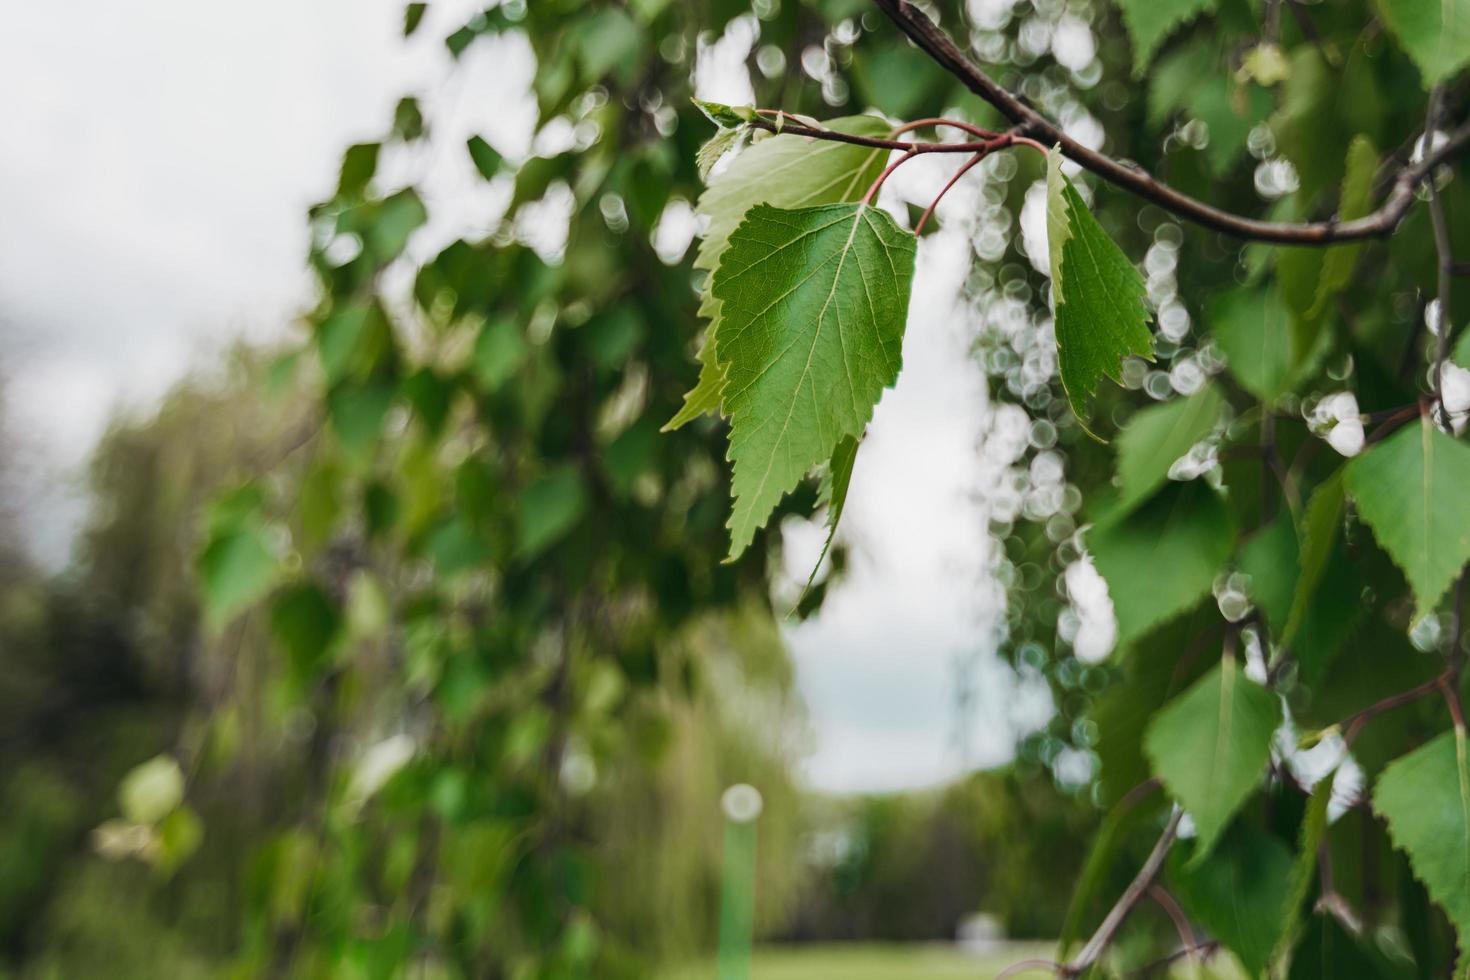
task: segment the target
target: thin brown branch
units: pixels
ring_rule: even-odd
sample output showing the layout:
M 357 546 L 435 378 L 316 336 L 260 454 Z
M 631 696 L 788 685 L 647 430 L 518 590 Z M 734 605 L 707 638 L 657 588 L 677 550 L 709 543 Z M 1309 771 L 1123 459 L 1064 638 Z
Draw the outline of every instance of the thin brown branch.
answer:
M 925 210 L 914 228 L 914 236 L 919 236 L 930 218 L 934 213 L 943 198 L 967 172 L 982 161 L 986 155 L 982 153 L 977 153 L 968 161 L 963 164 L 943 187 Z
M 1179 937 L 1181 944 L 1187 952 L 1192 952 L 1196 947 L 1192 929 L 1182 908 L 1169 892 L 1157 883 L 1149 885 L 1148 894 L 1165 912 L 1171 920 Z
M 1076 958 L 1062 968 L 1061 975 L 1075 978 L 1094 965 L 1106 950 L 1129 915 L 1147 893 L 1149 886 L 1153 884 L 1176 840 L 1183 811 L 1176 806 L 1152 851 L 1137 874 Z
M 1344 719 L 1335 726 L 1343 732 L 1344 743 L 1349 746 L 1364 726 L 1374 718 L 1386 712 L 1422 699 L 1440 689 L 1441 685 L 1447 678 L 1447 674 L 1440 674 L 1434 678 L 1412 688 L 1384 698 Z
M 1220 948 L 1219 940 L 1211 940 L 1196 947 L 1180 949 L 1160 959 L 1144 965 L 1126 976 L 1137 978 L 1144 978 L 1156 975 L 1183 959 L 1196 954 L 1202 959 L 1207 959 L 1215 954 Z
M 1305 245 L 1318 245 L 1386 236 L 1395 229 L 1414 201 L 1414 188 L 1438 166 L 1470 144 L 1470 122 L 1451 132 L 1437 147 L 1426 149 L 1421 160 L 1402 168 L 1394 179 L 1387 197 L 1376 211 L 1357 220 L 1286 223 L 1258 220 L 1228 212 L 1169 187 L 1138 166 L 1118 160 L 1084 146 L 1028 104 L 995 82 L 965 56 L 950 38 L 909 0 L 874 0 L 877 4 L 924 53 L 1015 124 L 1019 133 L 1059 147 L 1065 156 L 1110 182 L 1199 225 L 1246 240 Z

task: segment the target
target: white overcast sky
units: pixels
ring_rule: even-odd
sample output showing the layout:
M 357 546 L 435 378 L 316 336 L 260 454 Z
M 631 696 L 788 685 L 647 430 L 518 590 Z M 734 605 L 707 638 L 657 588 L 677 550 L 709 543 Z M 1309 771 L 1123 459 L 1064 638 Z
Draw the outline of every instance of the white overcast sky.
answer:
M 397 96 L 409 91 L 454 108 L 452 129 L 482 132 L 511 156 L 524 154 L 534 111 L 524 92 L 534 66 L 522 45 L 475 49 L 469 67 L 451 75 L 431 22 L 415 46 L 400 42 L 401 0 L 269 0 L 229 5 L 173 0 L 121 4 L 93 2 L 14 4 L 0 33 L 0 84 L 10 94 L 0 149 L 0 371 L 5 377 L 5 422 L 21 443 L 23 478 L 18 503 L 37 552 L 52 565 L 62 562 L 83 504 L 77 491 L 80 468 L 112 411 L 146 407 L 175 380 L 237 339 L 278 337 L 309 300 L 304 210 L 330 191 L 342 147 L 381 134 Z M 964 273 L 958 217 L 972 198 L 962 185 L 952 199 L 956 228 L 924 240 L 900 386 L 884 397 L 860 457 L 844 525 L 855 552 L 849 579 L 831 595 L 821 618 L 788 631 L 816 740 L 805 770 L 812 785 L 831 790 L 878 790 L 929 784 L 1007 756 L 1014 727 L 1046 715 L 1046 698 L 1016 691 L 1010 672 L 991 661 L 963 739 L 953 706 L 954 662 L 981 646 L 996 612 L 983 585 L 978 555 L 986 543 L 983 513 L 973 498 L 985 395 L 983 379 L 966 354 L 968 327 L 956 299 Z M 465 194 L 450 220 L 471 227 L 493 207 L 451 173 L 439 181 L 441 196 Z M 793 527 L 795 562 L 816 553 L 818 531 Z M 435 3 L 438 16 L 448 18 L 460 3 Z M 935 173 L 908 176 L 931 187 Z

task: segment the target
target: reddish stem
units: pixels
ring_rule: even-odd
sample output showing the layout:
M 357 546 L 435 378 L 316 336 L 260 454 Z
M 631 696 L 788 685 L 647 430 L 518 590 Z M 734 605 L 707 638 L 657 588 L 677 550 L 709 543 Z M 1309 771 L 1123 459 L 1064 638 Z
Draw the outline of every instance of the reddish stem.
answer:
M 915 237 L 919 236 L 940 202 L 950 189 L 971 169 L 983 160 L 986 154 L 982 152 L 978 152 L 962 165 L 939 192 L 922 215 L 915 227 L 914 232 Z
M 909 151 L 888 165 L 870 186 L 859 203 L 862 207 L 870 204 L 887 178 L 901 165 L 919 154 L 920 150 L 914 149 Z

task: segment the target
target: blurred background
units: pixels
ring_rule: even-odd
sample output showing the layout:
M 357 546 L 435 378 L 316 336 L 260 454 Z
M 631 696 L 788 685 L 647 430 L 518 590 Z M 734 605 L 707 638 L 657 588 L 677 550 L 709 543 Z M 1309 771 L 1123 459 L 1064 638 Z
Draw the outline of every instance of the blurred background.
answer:
M 233 6 L 155 0 L 139 5 L 20 5 L 0 33 L 0 75 L 13 95 L 0 162 L 0 956 L 0 977 L 405 976 L 712 976 L 725 837 L 719 795 L 737 781 L 762 792 L 755 897 L 758 976 L 960 976 L 1017 958 L 1002 940 L 1052 940 L 1108 790 L 1094 784 L 1096 730 L 1081 718 L 1113 641 L 1107 594 L 1075 544 L 1079 498 L 1062 465 L 1076 430 L 1055 392 L 1037 165 L 998 154 L 954 190 L 922 244 L 900 383 L 883 398 L 859 459 L 837 549 L 807 598 L 800 590 L 826 536 L 815 483 L 800 489 L 741 563 L 721 567 L 727 496 L 722 429 L 713 419 L 658 436 L 697 373 L 696 148 L 712 131 L 689 96 L 810 113 L 994 118 L 859 0 L 708 0 L 704 2 L 277 0 Z M 935 15 L 1084 142 L 1100 143 L 1102 112 L 1138 117 L 1102 67 L 1128 59 L 1114 15 L 1077 0 L 976 0 L 935 4 Z M 954 165 L 921 158 L 886 185 L 881 203 L 908 224 Z

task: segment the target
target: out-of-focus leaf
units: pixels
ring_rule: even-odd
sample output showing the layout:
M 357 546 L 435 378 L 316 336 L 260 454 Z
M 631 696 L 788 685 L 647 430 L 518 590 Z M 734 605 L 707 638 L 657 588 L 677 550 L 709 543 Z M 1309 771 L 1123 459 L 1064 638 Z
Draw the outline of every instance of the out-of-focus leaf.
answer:
M 528 346 L 517 323 L 507 320 L 497 320 L 483 324 L 475 342 L 472 358 L 472 366 L 476 378 L 486 393 L 493 393 L 514 375 L 528 354 Z
M 1290 313 L 1274 288 L 1241 288 L 1220 295 L 1211 302 L 1208 309 L 1209 331 L 1224 354 L 1230 371 L 1245 389 L 1267 404 L 1272 404 L 1289 389 L 1294 367 L 1299 358 Z
M 574 467 L 567 465 L 553 470 L 524 489 L 519 496 L 517 506 L 519 519 L 518 552 L 523 559 L 534 558 L 561 539 L 583 517 L 587 504 L 586 492 L 580 476 Z
M 1215 385 L 1207 384 L 1195 394 L 1143 408 L 1130 417 L 1117 438 L 1117 480 L 1120 493 L 1109 516 L 1121 517 L 1133 511 L 1167 482 L 1172 465 L 1195 445 L 1213 432 L 1226 406 L 1225 400 Z
M 1197 480 L 1169 487 L 1128 517 L 1092 527 L 1085 535 L 1086 547 L 1107 584 L 1117 620 L 1120 647 L 1136 640 L 1155 626 L 1191 608 L 1209 590 L 1220 567 L 1227 560 L 1234 546 L 1234 528 L 1226 507 L 1213 490 Z
M 211 625 L 219 627 L 267 593 L 280 573 L 276 554 L 267 541 L 265 532 L 257 520 L 248 517 L 212 532 L 199 558 L 198 569 L 206 616 Z
M 1289 850 L 1279 839 L 1241 820 L 1222 838 L 1217 848 L 1200 861 L 1188 859 L 1183 847 L 1172 857 L 1168 877 L 1181 904 L 1190 915 L 1235 954 L 1249 976 L 1261 977 L 1283 933 L 1292 886 L 1293 863 Z
M 1319 851 L 1328 827 L 1329 811 L 1336 774 L 1334 770 L 1321 779 L 1312 789 L 1300 830 L 1297 854 L 1292 865 L 1289 890 L 1284 910 L 1285 920 L 1273 958 L 1284 961 L 1296 937 L 1313 880 L 1318 867 Z
M 1360 134 L 1352 142 L 1348 150 L 1344 181 L 1337 216 L 1337 221 L 1344 222 L 1360 218 L 1371 212 L 1373 201 L 1373 181 L 1379 165 L 1378 154 L 1371 141 Z M 1328 248 L 1323 255 L 1321 273 L 1313 306 L 1306 316 L 1313 318 L 1321 315 L 1333 298 L 1349 285 L 1362 245 L 1360 241 Z
M 1239 566 L 1250 579 L 1247 593 L 1263 614 L 1269 627 L 1279 636 L 1284 629 L 1289 617 L 1297 580 L 1299 558 L 1297 536 L 1290 513 L 1283 511 L 1271 523 L 1251 537 L 1242 547 Z
M 1169 34 L 1188 21 L 1216 7 L 1216 0 L 1118 0 L 1125 26 L 1132 41 L 1134 56 L 1134 76 L 1143 76 L 1152 60 L 1154 54 Z
M 319 586 L 308 582 L 292 586 L 279 593 L 272 602 L 270 617 L 272 631 L 277 641 L 287 652 L 299 677 L 309 677 L 326 660 L 341 625 L 341 616 L 335 605 Z
M 476 169 L 485 180 L 491 180 L 497 175 L 503 162 L 502 156 L 482 137 L 474 134 L 467 142 L 467 150 Z
M 161 820 L 181 804 L 184 796 L 184 776 L 178 764 L 171 756 L 159 755 L 136 766 L 124 777 L 119 787 L 119 800 L 123 816 L 131 822 L 139 824 L 151 824 Z
M 1277 695 L 1245 677 L 1233 657 L 1223 657 L 1219 666 L 1152 718 L 1143 745 L 1155 772 L 1170 793 L 1192 816 L 1199 840 L 1190 865 L 1197 866 L 1208 856 L 1237 811 L 1260 784 L 1269 760 L 1272 739 L 1283 718 Z M 1279 919 L 1282 910 L 1279 905 L 1273 913 Z
M 1339 471 L 1318 485 L 1308 502 L 1299 536 L 1299 573 L 1290 613 L 1280 641 L 1285 645 L 1290 644 L 1303 623 L 1318 585 L 1321 581 L 1337 540 L 1345 499 L 1343 471 Z
M 344 199 L 357 199 L 362 197 L 376 172 L 380 147 L 379 143 L 364 143 L 351 146 L 344 152 L 341 168 L 337 195 Z
M 1421 71 L 1426 89 L 1448 79 L 1470 63 L 1470 0 L 1379 0 L 1377 6 L 1386 22 Z

